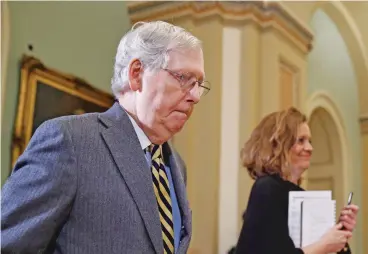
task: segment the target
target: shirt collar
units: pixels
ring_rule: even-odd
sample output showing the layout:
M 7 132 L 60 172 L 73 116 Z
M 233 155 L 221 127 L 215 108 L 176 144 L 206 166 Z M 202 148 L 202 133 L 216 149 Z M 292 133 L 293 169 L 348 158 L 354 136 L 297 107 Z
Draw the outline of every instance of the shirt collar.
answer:
M 151 142 L 143 131 L 138 125 L 134 119 L 127 113 L 129 118 L 132 123 L 134 129 L 138 137 L 142 150 L 146 149 L 150 144 L 151 146 Z

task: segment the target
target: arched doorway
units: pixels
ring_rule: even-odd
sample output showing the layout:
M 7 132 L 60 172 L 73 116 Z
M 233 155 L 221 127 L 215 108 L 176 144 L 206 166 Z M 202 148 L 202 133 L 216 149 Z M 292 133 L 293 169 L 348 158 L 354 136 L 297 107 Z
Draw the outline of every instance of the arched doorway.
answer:
M 337 210 L 338 212 L 343 206 L 344 198 L 343 167 L 342 144 L 337 128 L 336 124 L 330 114 L 323 108 L 320 107 L 314 110 L 309 120 L 309 124 L 312 135 L 312 140 L 314 149 L 310 167 L 308 171 L 308 190 L 332 190 L 332 198 L 336 200 Z

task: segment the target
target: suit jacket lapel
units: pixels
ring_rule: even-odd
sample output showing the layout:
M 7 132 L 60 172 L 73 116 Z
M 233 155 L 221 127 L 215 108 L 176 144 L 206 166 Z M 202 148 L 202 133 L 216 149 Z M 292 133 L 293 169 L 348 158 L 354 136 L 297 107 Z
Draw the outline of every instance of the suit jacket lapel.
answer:
M 167 142 L 164 147 L 165 151 L 163 152 L 169 156 L 169 160 L 173 182 L 177 198 L 182 215 L 182 223 L 184 227 L 186 233 L 183 237 L 183 243 L 185 242 L 184 239 L 186 237 L 191 237 L 192 230 L 192 226 L 191 211 L 189 207 L 189 204 L 186 191 L 186 186 L 185 186 L 183 173 L 185 170 L 185 166 L 182 161 L 178 158 L 178 154 L 174 150 Z
M 151 174 L 145 156 L 131 122 L 127 114 L 117 102 L 109 111 L 99 115 L 99 118 L 106 127 L 101 132 L 104 139 L 115 161 L 118 168 L 132 195 L 140 213 L 154 247 L 157 253 L 163 253 L 163 246 L 161 228 L 157 204 L 153 189 Z

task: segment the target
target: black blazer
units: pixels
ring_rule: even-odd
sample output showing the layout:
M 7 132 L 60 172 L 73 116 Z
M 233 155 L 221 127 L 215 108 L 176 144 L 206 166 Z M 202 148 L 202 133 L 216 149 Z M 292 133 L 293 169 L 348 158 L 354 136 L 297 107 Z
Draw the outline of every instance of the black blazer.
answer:
M 243 216 L 244 221 L 237 245 L 235 254 L 271 254 L 275 253 L 286 254 L 301 254 L 304 252 L 295 246 L 292 240 L 289 236 L 288 225 L 288 195 L 289 191 L 304 191 L 302 188 L 288 181 L 286 181 L 277 175 L 270 175 L 258 178 L 253 185 L 249 199 L 247 208 Z M 350 248 L 345 252 L 340 253 L 350 254 Z

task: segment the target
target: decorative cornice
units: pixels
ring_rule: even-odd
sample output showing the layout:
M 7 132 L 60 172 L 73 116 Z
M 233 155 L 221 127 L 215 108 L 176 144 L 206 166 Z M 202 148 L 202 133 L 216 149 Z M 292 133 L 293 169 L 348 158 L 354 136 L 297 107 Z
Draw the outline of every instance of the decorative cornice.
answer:
M 361 116 L 360 119 L 360 123 L 361 133 L 364 134 L 368 134 L 368 115 L 364 116 Z
M 313 39 L 313 35 L 311 31 L 292 16 L 277 2 L 249 1 L 203 1 L 199 2 L 187 1 L 139 1 L 128 4 L 128 13 L 133 24 L 139 21 L 166 20 L 172 22 L 176 19 L 186 17 L 190 17 L 196 20 L 200 20 L 206 18 L 216 16 L 220 17 L 224 21 L 229 21 L 241 23 L 252 21 L 263 28 L 273 27 L 280 31 L 291 39 L 305 52 L 311 51 L 311 44 Z

